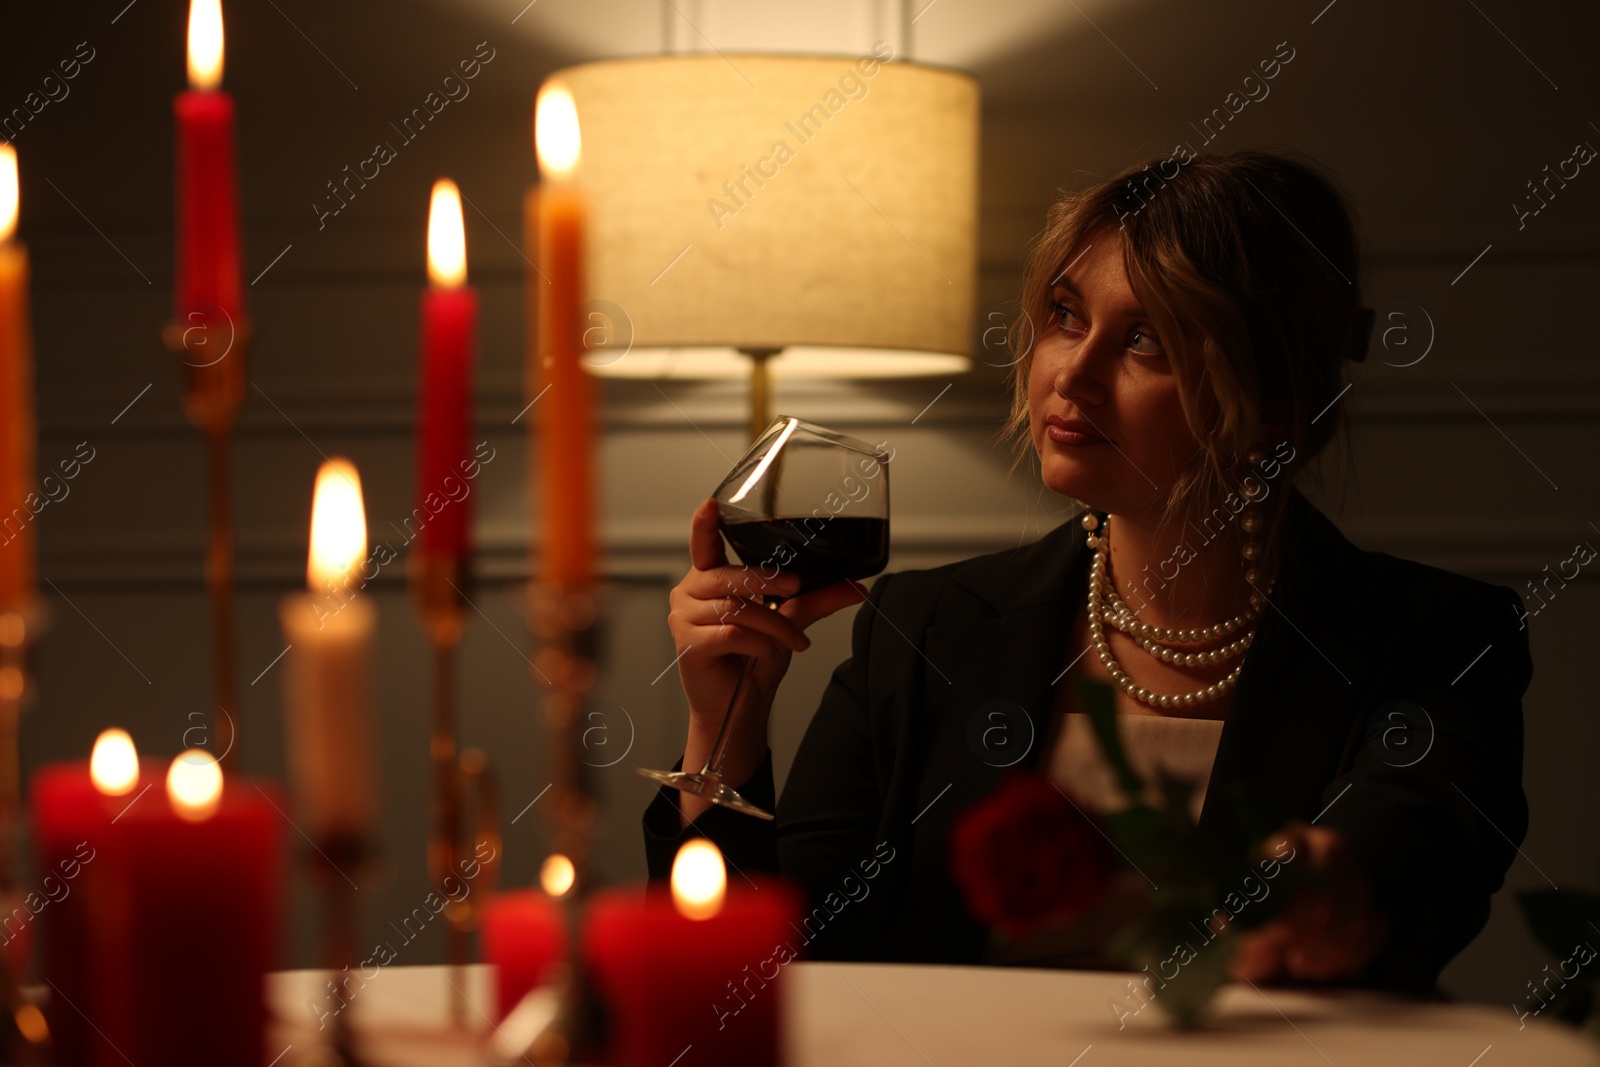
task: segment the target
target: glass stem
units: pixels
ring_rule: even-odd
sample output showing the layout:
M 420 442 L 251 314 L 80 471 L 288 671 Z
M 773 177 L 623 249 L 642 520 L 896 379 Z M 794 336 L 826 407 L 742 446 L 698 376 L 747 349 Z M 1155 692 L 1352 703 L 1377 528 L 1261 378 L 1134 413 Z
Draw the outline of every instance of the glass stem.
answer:
M 736 703 L 755 657 L 746 655 L 743 659 L 741 673 L 731 696 L 711 752 L 700 773 L 721 780 L 727 745 L 730 737 Z M 765 596 L 764 601 L 765 608 L 776 610 L 785 598 L 774 596 Z
M 724 760 L 737 699 L 754 657 L 744 656 L 740 676 L 731 697 L 712 750 L 701 772 L 702 775 L 709 775 L 721 780 Z

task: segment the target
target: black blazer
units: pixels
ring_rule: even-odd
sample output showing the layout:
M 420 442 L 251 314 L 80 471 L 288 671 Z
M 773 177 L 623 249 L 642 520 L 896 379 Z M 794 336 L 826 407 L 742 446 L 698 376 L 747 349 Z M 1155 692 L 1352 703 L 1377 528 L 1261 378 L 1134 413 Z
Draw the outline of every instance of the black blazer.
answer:
M 1291 486 L 1285 562 L 1229 704 L 1201 817 L 1202 826 L 1216 828 L 1232 789 L 1241 787 L 1274 827 L 1293 817 L 1342 831 L 1372 877 L 1394 933 L 1361 985 L 1428 991 L 1444 965 L 1477 935 L 1528 826 L 1522 767 L 1521 698 L 1533 674 L 1523 608 L 1517 592 L 1353 545 Z M 643 817 L 650 877 L 666 878 L 678 845 L 689 835 L 712 839 L 738 871 L 780 872 L 802 885 L 814 909 L 798 934 L 812 958 L 977 963 L 988 935 L 966 912 L 948 872 L 947 838 L 954 818 L 994 789 L 1007 771 L 983 732 L 1005 712 L 1028 751 L 1015 765 L 1034 768 L 1047 754 L 1057 678 L 1080 650 L 1066 647 L 1077 612 L 1084 610 L 1089 553 L 1075 518 L 1032 544 L 931 569 L 880 575 L 854 619 L 851 657 L 835 670 L 797 754 L 775 810 L 771 755 L 740 792 L 777 815 L 775 824 L 715 807 L 680 832 L 676 791 L 660 788 Z M 1398 700 L 1423 708 L 1394 719 Z

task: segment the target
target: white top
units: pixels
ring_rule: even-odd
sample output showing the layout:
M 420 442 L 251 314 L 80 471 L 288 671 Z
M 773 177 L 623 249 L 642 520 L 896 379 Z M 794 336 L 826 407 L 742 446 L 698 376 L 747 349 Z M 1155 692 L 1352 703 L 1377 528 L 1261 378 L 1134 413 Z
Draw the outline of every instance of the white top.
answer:
M 1192 718 L 1167 715 L 1117 714 L 1124 750 L 1132 766 L 1146 782 L 1146 801 L 1159 803 L 1158 770 L 1199 784 L 1191 799 L 1191 815 L 1198 820 L 1224 722 L 1218 719 Z M 1049 774 L 1072 798 L 1098 812 L 1122 810 L 1127 804 L 1109 767 L 1104 762 L 1087 713 L 1067 712 L 1049 763 Z

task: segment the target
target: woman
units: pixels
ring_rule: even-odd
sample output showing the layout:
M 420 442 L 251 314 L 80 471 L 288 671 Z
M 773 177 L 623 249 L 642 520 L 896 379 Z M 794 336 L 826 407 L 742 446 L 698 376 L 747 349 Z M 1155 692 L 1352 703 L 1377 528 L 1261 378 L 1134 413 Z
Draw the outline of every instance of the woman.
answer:
M 813 957 L 983 962 L 986 932 L 968 916 L 947 871 L 949 827 L 964 809 L 988 795 L 1012 765 L 1042 771 L 1078 795 L 1094 794 L 1097 768 L 1073 696 L 1079 676 L 1113 683 L 1124 736 L 1143 764 L 1181 768 L 1207 784 L 1200 823 L 1218 828 L 1238 794 L 1284 829 L 1272 848 L 1324 872 L 1326 889 L 1303 891 L 1283 917 L 1241 936 L 1231 972 L 1237 979 L 1337 981 L 1424 991 L 1479 930 L 1526 829 L 1520 700 L 1533 672 L 1516 592 L 1352 545 L 1291 483 L 1341 425 L 1344 360 L 1364 357 L 1371 317 L 1360 304 L 1354 229 L 1338 193 L 1313 169 L 1277 155 L 1155 159 L 1056 203 L 1028 260 L 1017 327 L 1010 434 L 1038 457 L 1044 485 L 1088 509 L 1033 544 L 932 569 L 881 575 L 854 620 L 852 656 L 834 671 L 770 824 L 662 789 L 643 819 L 652 877 L 664 877 L 683 838 L 704 834 L 739 868 L 779 871 L 803 884 L 814 905 L 803 931 Z M 672 593 L 670 620 L 691 715 L 683 766 L 704 761 L 745 655 L 755 656 L 725 764 L 727 782 L 770 811 L 775 801 L 765 722 L 778 684 L 811 623 L 863 597 L 846 582 L 761 610 L 747 570 L 728 566 L 711 500 L 692 519 L 693 568 Z M 786 595 L 794 588 L 781 574 L 765 590 Z

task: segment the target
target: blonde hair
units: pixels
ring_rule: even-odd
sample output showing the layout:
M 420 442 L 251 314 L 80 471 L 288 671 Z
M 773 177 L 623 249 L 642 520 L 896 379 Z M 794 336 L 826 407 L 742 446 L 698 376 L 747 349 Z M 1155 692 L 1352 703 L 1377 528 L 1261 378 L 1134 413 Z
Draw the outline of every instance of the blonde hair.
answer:
M 1156 157 L 1054 202 L 1025 262 L 1018 312 L 1007 333 L 1013 359 L 1011 411 L 999 437 L 1013 440 L 1016 467 L 1033 450 L 1028 398 L 1034 339 L 1049 325 L 1053 283 L 1104 227 L 1121 228 L 1124 267 L 1131 288 L 1151 317 L 1176 379 L 1183 416 L 1200 449 L 1174 483 L 1163 507 L 1161 524 L 1178 526 L 1218 508 L 1252 473 L 1246 457 L 1256 447 L 1270 455 L 1287 444 L 1293 469 L 1260 503 L 1263 573 L 1275 574 L 1282 547 L 1276 537 L 1295 471 L 1321 452 L 1345 425 L 1344 405 L 1329 406 L 1344 387 L 1344 361 L 1365 356 L 1368 322 L 1359 291 L 1357 242 L 1349 209 L 1332 182 L 1311 165 L 1265 152 L 1240 152 L 1225 156 Z M 1252 440 L 1261 420 L 1282 424 L 1281 442 Z

